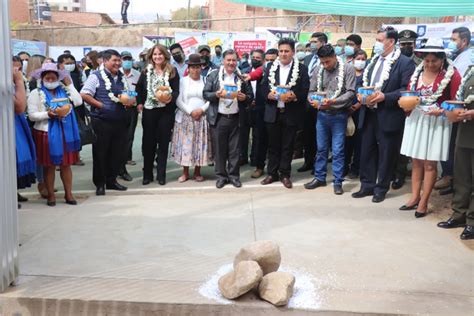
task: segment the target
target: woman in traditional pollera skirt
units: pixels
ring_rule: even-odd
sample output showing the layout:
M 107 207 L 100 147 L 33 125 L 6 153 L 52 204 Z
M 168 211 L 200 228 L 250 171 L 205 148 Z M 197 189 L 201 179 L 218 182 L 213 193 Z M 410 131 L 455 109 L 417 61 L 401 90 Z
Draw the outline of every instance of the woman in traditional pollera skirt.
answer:
M 13 74 L 13 78 L 15 86 L 14 95 L 15 123 L 16 156 L 17 178 L 17 189 L 23 189 L 31 186 L 32 183 L 35 183 L 36 161 L 35 145 L 32 138 L 30 129 L 25 116 L 26 102 L 26 94 L 23 77 L 20 69 L 14 69 Z M 18 194 L 18 200 L 26 201 L 26 198 L 22 197 Z M 22 207 L 18 203 L 19 208 Z
M 59 165 L 61 178 L 64 187 L 66 204 L 76 205 L 77 203 L 72 194 L 72 174 L 71 165 L 77 162 L 79 158 L 80 140 L 78 126 L 72 106 L 82 105 L 82 99 L 65 71 L 57 69 L 56 63 L 44 63 L 41 69 L 34 72 L 33 77 L 39 80 L 38 88 L 32 91 L 28 99 L 28 112 L 30 120 L 35 122 L 33 134 L 36 145 L 38 163 L 44 167 L 44 175 L 48 196 L 47 205 L 56 206 L 56 200 L 54 192 L 55 168 Z
M 212 157 L 209 125 L 206 119 L 205 113 L 209 105 L 203 98 L 204 81 L 201 77 L 201 66 L 204 62 L 199 54 L 191 54 L 187 62 L 188 66 L 188 76 L 181 79 L 180 86 L 180 94 L 177 100 L 178 112 L 175 118 L 175 122 L 172 143 L 172 156 L 175 162 L 183 167 L 183 174 L 179 177 L 178 182 L 186 182 L 190 178 L 189 171 L 189 167 L 195 166 L 193 177 L 194 180 L 200 182 L 205 180 L 201 174 L 201 166 L 205 166 L 209 164 Z
M 416 210 L 415 217 L 424 217 L 427 212 L 429 198 L 436 180 L 437 172 L 437 163 L 448 159 L 450 141 L 452 125 L 443 114 L 442 102 L 446 100 L 454 100 L 462 77 L 446 57 L 442 39 L 429 39 L 424 49 L 414 50 L 423 53 L 423 62 L 417 67 L 410 80 L 409 89 L 419 91 L 421 95 L 421 103 L 409 113 L 405 123 L 405 127 L 401 149 L 401 154 L 412 158 L 412 194 L 410 200 L 399 210 Z M 421 193 L 423 186 L 423 195 Z

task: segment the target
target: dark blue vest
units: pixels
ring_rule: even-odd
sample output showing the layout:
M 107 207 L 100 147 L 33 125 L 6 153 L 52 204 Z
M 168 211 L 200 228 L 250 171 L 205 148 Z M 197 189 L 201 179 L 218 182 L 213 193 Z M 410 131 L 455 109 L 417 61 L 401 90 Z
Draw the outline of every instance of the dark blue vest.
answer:
M 99 86 L 96 90 L 96 95 L 95 93 L 94 98 L 102 103 L 103 107 L 100 109 L 91 106 L 91 115 L 92 117 L 108 121 L 127 120 L 130 116 L 128 112 L 122 104 L 113 102 L 108 95 L 109 91 L 105 88 L 105 82 L 101 76 L 99 71 L 95 71 L 94 73 L 97 77 L 99 81 Z M 122 81 L 122 74 L 120 71 L 117 75 L 117 81 L 115 82 L 111 74 L 107 70 L 106 73 L 111 83 L 111 92 L 113 92 L 116 97 L 120 94 L 124 88 Z

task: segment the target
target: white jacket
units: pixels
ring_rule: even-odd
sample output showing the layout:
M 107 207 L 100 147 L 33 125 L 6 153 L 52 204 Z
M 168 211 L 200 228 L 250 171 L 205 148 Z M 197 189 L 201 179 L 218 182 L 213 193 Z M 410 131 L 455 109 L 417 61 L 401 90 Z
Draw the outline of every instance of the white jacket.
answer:
M 27 105 L 28 117 L 31 121 L 35 122 L 34 129 L 41 131 L 48 132 L 48 121 L 49 119 L 48 112 L 42 103 L 41 100 L 38 89 L 34 89 L 30 94 L 28 98 Z M 83 102 L 82 98 L 72 83 L 68 86 L 70 93 L 70 98 L 72 102 L 75 107 L 80 106 Z
M 177 114 L 176 112 L 175 121 L 181 124 L 183 115 L 189 115 L 195 110 L 200 108 L 205 112 L 209 106 L 209 102 L 206 102 L 203 97 L 204 82 L 201 80 L 198 81 L 192 80 L 188 75 L 180 80 L 180 93 L 176 102 L 178 109 Z

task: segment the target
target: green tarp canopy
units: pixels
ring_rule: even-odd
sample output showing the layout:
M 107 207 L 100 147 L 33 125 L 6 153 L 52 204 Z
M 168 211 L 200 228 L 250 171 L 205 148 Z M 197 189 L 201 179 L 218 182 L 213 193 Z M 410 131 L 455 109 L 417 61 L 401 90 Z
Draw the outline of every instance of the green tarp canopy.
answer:
M 288 10 L 324 14 L 358 16 L 391 17 L 431 17 L 454 16 L 463 16 L 474 15 L 474 0 L 230 0 L 231 2 L 247 4 L 253 6 Z

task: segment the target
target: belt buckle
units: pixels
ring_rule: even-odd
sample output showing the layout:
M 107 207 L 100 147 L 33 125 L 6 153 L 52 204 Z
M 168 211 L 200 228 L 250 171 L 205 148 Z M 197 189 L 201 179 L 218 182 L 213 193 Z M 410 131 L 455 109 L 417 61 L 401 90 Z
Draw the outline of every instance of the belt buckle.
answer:
M 279 112 L 281 113 L 285 113 L 285 108 L 279 108 Z

